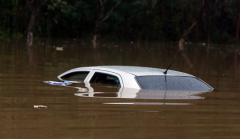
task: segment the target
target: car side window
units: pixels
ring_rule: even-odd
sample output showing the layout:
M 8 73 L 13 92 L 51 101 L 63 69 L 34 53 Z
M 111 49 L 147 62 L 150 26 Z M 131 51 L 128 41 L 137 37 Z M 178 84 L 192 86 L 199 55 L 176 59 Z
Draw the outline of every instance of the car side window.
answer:
M 89 71 L 81 71 L 79 72 L 72 72 L 61 77 L 63 80 L 79 81 L 84 81 L 87 76 L 89 73 Z
M 118 78 L 119 77 L 117 77 L 113 75 L 102 73 L 96 72 L 93 76 L 91 80 L 90 79 L 90 83 L 93 83 L 106 84 L 117 87 L 121 87 L 120 82 Z

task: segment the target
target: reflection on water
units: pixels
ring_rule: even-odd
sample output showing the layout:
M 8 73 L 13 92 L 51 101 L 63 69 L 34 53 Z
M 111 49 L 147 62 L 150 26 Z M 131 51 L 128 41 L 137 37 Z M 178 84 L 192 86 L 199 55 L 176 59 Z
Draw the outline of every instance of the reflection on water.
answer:
M 215 88 L 217 91 L 199 94 L 183 93 L 180 96 L 174 92 L 147 92 L 144 90 L 124 90 L 113 88 L 103 89 L 101 87 L 91 90 L 84 85 L 77 85 L 70 87 L 65 87 L 49 85 L 41 82 L 47 80 L 57 81 L 56 76 L 65 71 L 76 67 L 100 65 L 127 65 L 153 67 L 166 68 L 177 53 L 178 49 L 177 45 L 173 44 L 162 44 L 154 43 L 142 45 L 139 49 L 135 44 L 125 43 L 104 42 L 96 49 L 92 50 L 92 44 L 82 41 L 75 41 L 69 40 L 59 41 L 55 40 L 51 41 L 40 40 L 39 42 L 34 42 L 31 49 L 27 50 L 25 42 L 17 42 L 13 41 L 0 43 L 0 124 L 0 137 L 4 139 L 33 139 L 77 139 L 81 138 L 102 139 L 134 138 L 141 139 L 152 138 L 183 139 L 204 138 L 208 139 L 221 138 L 238 139 L 240 135 L 240 66 L 239 53 L 235 53 L 229 46 L 223 46 L 221 51 L 217 49 L 218 47 L 213 45 L 209 47 L 209 52 L 205 46 L 191 45 L 184 46 L 184 52 L 188 59 L 181 56 L 175 62 L 171 69 L 192 74 L 202 79 Z M 44 109 L 37 109 L 33 107 L 36 105 L 48 106 Z M 84 94 L 88 97 L 80 97 L 73 94 Z M 63 51 L 57 51 L 55 47 L 63 47 Z M 117 43 L 118 47 L 114 47 Z
M 203 92 L 191 91 L 178 91 L 158 90 L 146 90 L 140 89 L 120 88 L 108 88 L 107 86 L 99 85 L 100 86 L 92 85 L 95 87 L 90 87 L 87 89 L 81 88 L 75 88 L 82 93 L 77 93 L 73 94 L 76 96 L 85 97 L 93 97 L 112 98 L 126 98 L 145 99 L 204 99 L 204 97 L 199 96 L 195 96 L 197 95 L 202 93 Z M 82 89 L 85 92 L 81 92 Z M 85 91 L 88 90 L 88 92 Z
M 77 89 L 77 93 L 73 94 L 76 96 L 85 97 L 93 97 L 112 98 L 126 98 L 145 99 L 204 99 L 204 97 L 197 96 L 195 96 L 203 93 L 205 92 L 193 91 L 183 91 L 163 90 L 148 90 L 140 89 L 124 88 L 120 88 L 104 84 L 92 83 L 73 83 L 69 85 L 67 84 L 66 86 L 65 82 L 69 82 L 70 81 L 59 82 L 49 81 L 45 81 L 43 82 L 51 85 L 55 85 L 73 88 Z
M 113 105 L 111 104 L 118 105 L 193 105 L 190 103 L 153 103 L 155 102 L 145 103 L 141 102 L 135 103 L 119 103 L 115 102 L 117 103 L 102 103 L 105 104 L 109 104 Z M 159 112 L 157 111 L 144 111 L 147 112 Z

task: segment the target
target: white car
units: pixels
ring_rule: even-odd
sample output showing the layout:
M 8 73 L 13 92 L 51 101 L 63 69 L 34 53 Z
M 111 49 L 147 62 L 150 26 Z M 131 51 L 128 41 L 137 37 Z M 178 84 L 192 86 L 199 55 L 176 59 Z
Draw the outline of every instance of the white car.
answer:
M 63 81 L 65 80 L 72 81 L 83 81 L 86 85 L 87 89 L 92 86 L 89 84 L 105 84 L 113 87 L 126 88 L 141 89 L 152 90 L 187 91 L 209 92 L 215 89 L 200 79 L 194 76 L 189 74 L 171 70 L 168 70 L 167 74 L 164 73 L 165 69 L 151 68 L 147 67 L 127 66 L 94 66 L 92 67 L 85 67 L 75 68 L 67 71 L 58 76 L 59 79 Z

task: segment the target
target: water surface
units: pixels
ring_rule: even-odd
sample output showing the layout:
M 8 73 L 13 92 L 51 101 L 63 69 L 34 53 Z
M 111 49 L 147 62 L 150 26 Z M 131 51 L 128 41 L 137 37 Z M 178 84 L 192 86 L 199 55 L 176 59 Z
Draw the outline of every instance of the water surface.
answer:
M 170 69 L 185 72 L 197 76 L 215 88 L 215 91 L 206 93 L 187 95 L 183 93 L 176 94 L 176 92 L 154 92 L 143 90 L 136 92 L 130 89 L 122 90 L 111 88 L 96 88 L 95 93 L 90 94 L 75 87 L 85 88 L 84 86 L 64 87 L 49 85 L 42 82 L 48 80 L 58 81 L 56 76 L 67 70 L 77 67 L 103 65 L 124 65 L 143 66 L 159 68 L 167 68 L 178 52 L 178 48 L 176 44 L 144 43 L 140 46 L 135 43 L 121 42 L 103 42 L 98 44 L 98 49 L 92 49 L 92 43 L 81 41 L 65 40 L 61 40 L 40 40 L 33 43 L 32 49 L 27 49 L 24 41 L 13 41 L 9 42 L 1 41 L 0 48 L 0 120 L 0 136 L 5 139 L 9 138 L 36 139 L 67 139 L 92 138 L 101 139 L 134 138 L 153 139 L 157 138 L 170 139 L 180 138 L 184 139 L 201 138 L 213 139 L 218 138 L 230 138 L 228 139 L 240 138 L 240 86 L 240 54 L 233 51 L 233 47 L 229 46 L 223 46 L 219 50 L 217 45 L 211 45 L 208 51 L 207 46 L 199 45 L 185 45 L 184 53 L 179 57 Z M 34 105 L 43 105 L 48 108 L 38 109 L 34 108 Z

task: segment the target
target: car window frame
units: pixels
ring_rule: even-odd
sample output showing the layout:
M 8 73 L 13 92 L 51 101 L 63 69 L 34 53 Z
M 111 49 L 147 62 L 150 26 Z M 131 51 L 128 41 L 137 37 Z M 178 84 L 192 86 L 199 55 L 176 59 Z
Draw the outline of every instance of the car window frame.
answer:
M 84 69 L 70 70 L 65 72 L 58 76 L 58 79 L 64 81 L 62 78 L 62 76 L 64 76 L 68 74 L 70 74 L 74 72 L 89 72 L 87 76 L 85 78 L 83 82 L 86 82 L 91 74 L 93 70 L 89 69 L 82 68 Z
M 84 72 L 88 72 L 84 79 L 83 81 L 83 83 L 85 79 L 86 80 L 87 77 L 90 73 L 90 71 L 82 70 L 84 71 L 76 71 L 70 72 L 66 74 L 61 77 L 63 80 L 63 76 L 67 76 L 68 75 L 69 77 L 69 74 L 78 73 Z M 70 81 L 74 81 L 69 79 L 68 79 Z M 81 81 L 81 80 L 80 79 L 80 81 Z
M 117 73 L 109 71 L 94 69 L 96 70 L 94 70 L 90 73 L 89 74 L 89 75 L 86 81 L 88 84 L 87 86 L 90 87 L 90 81 L 93 77 L 93 75 L 97 72 L 105 74 L 109 74 L 110 75 L 115 76 L 119 79 L 120 85 L 121 87 L 119 88 L 123 88 L 124 86 L 124 85 L 121 75 L 120 75 Z

